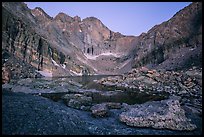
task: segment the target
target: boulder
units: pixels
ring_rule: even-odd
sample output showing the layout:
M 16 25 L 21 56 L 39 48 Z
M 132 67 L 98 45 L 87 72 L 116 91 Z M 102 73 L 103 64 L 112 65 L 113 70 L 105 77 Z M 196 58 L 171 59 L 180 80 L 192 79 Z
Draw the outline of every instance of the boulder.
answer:
M 34 81 L 30 78 L 25 78 L 27 79 L 22 79 L 17 82 L 19 85 L 28 85 L 32 83 Z
M 152 84 L 157 84 L 157 82 L 151 78 L 147 78 L 142 81 L 146 84 L 149 84 L 154 85 Z
M 140 71 L 144 73 L 146 73 L 150 70 L 149 69 L 145 67 L 141 67 Z
M 78 109 L 82 109 L 85 108 L 81 106 L 90 106 L 92 103 L 92 97 L 89 97 L 82 94 L 67 94 L 63 96 L 62 97 L 62 98 L 66 104 L 67 106 Z
M 7 67 L 3 66 L 2 69 L 2 84 L 9 83 L 11 78 L 11 72 Z
M 104 103 L 100 104 L 97 104 L 91 107 L 91 111 L 93 116 L 96 117 L 104 117 L 108 116 L 108 110 L 109 112 L 107 105 Z
M 2 85 L 2 91 L 3 89 L 10 90 L 14 87 L 14 85 L 7 83 L 6 83 Z
M 109 109 L 118 109 L 122 108 L 122 107 L 121 103 L 111 102 L 107 102 L 106 105 L 108 108 Z
M 161 129 L 182 130 L 186 130 L 191 131 L 197 128 L 196 125 L 190 123 L 191 120 L 189 119 L 185 116 L 185 112 L 181 107 L 178 99 L 168 99 L 167 100 L 157 101 L 148 102 L 143 104 L 131 106 L 133 107 L 129 109 L 125 112 L 122 112 L 119 117 L 120 121 L 124 122 L 128 125 L 130 126 L 141 127 L 151 127 L 157 129 Z

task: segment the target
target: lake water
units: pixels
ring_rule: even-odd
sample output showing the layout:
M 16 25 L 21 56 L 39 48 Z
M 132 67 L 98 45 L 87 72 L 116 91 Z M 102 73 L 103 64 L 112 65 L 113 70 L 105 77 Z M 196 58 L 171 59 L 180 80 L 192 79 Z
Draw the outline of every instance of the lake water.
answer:
M 55 81 L 57 87 L 57 84 L 66 83 L 68 83 L 72 85 L 72 90 L 76 90 L 76 94 L 78 91 L 91 92 L 91 94 L 87 94 L 87 96 L 91 96 L 93 98 L 93 102 L 95 103 L 110 102 L 114 102 L 132 104 L 140 104 L 149 101 L 155 101 L 162 100 L 168 98 L 168 95 L 163 93 L 164 94 L 149 94 L 146 92 L 140 92 L 135 89 L 123 88 L 116 87 L 112 86 L 106 86 L 99 84 L 98 84 L 93 80 L 98 80 L 105 77 L 109 77 L 107 76 L 100 75 L 96 76 L 79 76 L 73 77 L 53 78 L 45 78 L 41 79 L 41 81 L 43 80 L 48 82 L 51 81 Z M 45 97 L 49 98 L 55 101 L 56 101 L 60 100 L 61 96 L 62 96 L 68 93 L 66 92 L 57 92 L 53 93 L 42 93 L 41 95 Z

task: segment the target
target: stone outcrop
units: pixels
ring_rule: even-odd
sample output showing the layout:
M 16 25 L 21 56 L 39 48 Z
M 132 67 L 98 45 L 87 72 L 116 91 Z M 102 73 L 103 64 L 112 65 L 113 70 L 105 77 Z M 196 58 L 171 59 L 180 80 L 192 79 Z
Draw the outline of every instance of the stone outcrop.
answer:
M 84 95 L 80 94 L 67 94 L 63 96 L 62 97 L 62 98 L 66 104 L 67 106 L 78 109 L 85 110 L 89 110 L 90 108 L 91 103 L 92 105 L 92 98 L 90 97 L 88 97 Z
M 9 83 L 11 78 L 11 73 L 9 69 L 7 67 L 3 66 L 2 69 L 2 84 Z
M 202 79 L 202 68 L 197 67 L 193 67 L 184 71 L 185 70 L 177 71 L 157 71 L 153 69 L 153 70 L 144 67 L 140 67 L 142 68 L 134 69 L 128 73 L 121 76 L 115 76 L 103 78 L 99 80 L 95 81 L 96 82 L 105 86 L 109 87 L 122 89 L 128 91 L 148 94 L 151 95 L 156 95 L 163 94 L 176 95 L 182 97 L 181 101 L 183 106 L 185 106 L 187 110 L 197 114 L 198 115 L 202 115 Z
M 12 55 L 7 52 L 2 51 L 2 76 L 7 76 L 3 78 L 7 78 L 12 79 L 31 78 L 39 78 L 43 76 L 37 72 L 35 67 L 34 67 L 28 63 L 27 62 L 23 62 L 18 58 Z M 6 54 L 7 54 L 7 56 L 3 56 Z
M 33 17 L 34 15 L 38 23 L 39 21 L 40 25 L 42 22 L 42 24 L 48 22 L 52 20 L 53 18 L 49 16 L 49 15 L 44 12 L 44 10 L 39 7 L 34 8 L 36 9 L 31 10 L 31 15 L 32 13 Z
M 93 116 L 96 117 L 105 117 L 109 116 L 109 112 L 110 114 L 109 110 L 112 109 L 121 109 L 122 107 L 121 103 L 111 102 L 104 102 L 104 103 L 93 105 L 90 109 L 92 113 Z
M 195 129 L 196 129 L 196 125 L 192 124 L 191 125 L 190 119 L 189 119 L 185 116 L 185 112 L 181 107 L 179 101 L 179 100 L 174 99 L 170 99 L 168 100 L 156 101 L 152 102 L 148 102 L 144 104 L 139 105 L 135 105 L 127 111 L 126 112 L 122 112 L 119 117 L 120 121 L 124 122 L 128 125 L 130 126 L 141 127 L 150 127 L 158 129 L 162 129 L 181 130 L 187 130 L 191 131 Z
M 108 116 L 108 111 L 109 113 L 108 106 L 107 108 L 106 104 L 102 103 L 103 104 L 97 104 L 91 107 L 91 111 L 93 116 L 98 117 L 104 117 Z
M 194 67 L 191 68 L 184 71 L 185 70 L 177 71 L 158 71 L 154 69 L 150 69 L 143 67 L 135 69 L 134 69 L 128 73 L 121 76 L 106 77 L 96 81 L 94 82 L 108 86 L 119 87 L 128 88 L 132 88 L 139 92 L 152 92 L 156 93 L 165 92 L 172 94 L 181 95 L 187 95 L 188 92 L 192 96 L 202 95 L 201 94 L 202 87 L 201 83 L 202 73 L 202 68 Z

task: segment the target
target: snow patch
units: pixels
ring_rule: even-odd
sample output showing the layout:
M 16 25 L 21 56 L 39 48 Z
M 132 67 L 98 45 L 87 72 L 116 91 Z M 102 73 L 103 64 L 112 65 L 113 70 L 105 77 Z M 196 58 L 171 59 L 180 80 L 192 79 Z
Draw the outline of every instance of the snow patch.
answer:
M 72 72 L 74 74 L 78 76 L 82 76 L 82 72 L 78 73 L 72 70 L 69 71 Z
M 83 59 L 77 55 L 77 59 L 83 63 L 89 66 L 93 69 L 95 69 L 93 70 L 97 72 L 98 70 L 91 65 L 89 64 L 91 63 L 86 62 L 88 61 Z
M 130 60 L 128 60 L 122 64 L 119 68 L 120 69 L 127 65 L 127 64 L 131 62 L 131 58 Z
M 31 13 L 35 18 L 35 16 L 31 11 Z
M 65 64 L 61 64 L 62 68 L 65 69 L 66 67 L 66 65 Z
M 70 44 L 74 45 L 74 43 L 70 42 Z
M 191 51 L 196 49 L 194 48 L 192 48 L 188 50 L 190 50 Z
M 66 65 L 64 64 L 60 64 L 60 65 L 55 62 L 57 61 L 54 61 L 51 57 L 52 62 L 55 66 L 62 67 L 64 70 L 66 67 Z
M 93 60 L 97 60 L 95 59 L 98 57 L 100 56 L 95 56 L 87 54 L 83 54 L 87 57 L 86 58 Z
M 59 63 L 58 65 L 51 57 L 52 62 L 54 65 L 59 67 Z
M 96 60 L 96 58 L 98 58 L 100 56 L 108 56 L 121 57 L 122 55 L 123 54 L 115 53 L 105 52 L 107 53 L 102 53 L 98 55 L 94 55 L 84 54 L 86 57 L 87 58 L 92 60 Z
M 37 70 L 35 71 L 46 77 L 52 77 L 52 73 L 45 71 L 37 71 Z

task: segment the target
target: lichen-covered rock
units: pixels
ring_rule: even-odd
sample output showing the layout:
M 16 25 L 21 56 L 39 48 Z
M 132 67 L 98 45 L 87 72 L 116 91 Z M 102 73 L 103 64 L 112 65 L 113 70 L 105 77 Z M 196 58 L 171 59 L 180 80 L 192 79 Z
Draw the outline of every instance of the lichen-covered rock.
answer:
M 90 108 L 91 111 L 93 116 L 96 117 L 107 117 L 109 114 L 109 109 L 121 109 L 122 107 L 123 106 L 119 103 L 113 102 L 103 102 L 105 103 L 97 104 L 95 105 Z
M 11 78 L 11 72 L 6 66 L 2 66 L 2 84 L 9 83 Z
M 135 105 L 131 108 L 125 112 L 122 112 L 119 117 L 120 121 L 124 122 L 128 125 L 130 126 L 141 127 L 150 127 L 158 129 L 162 129 L 181 130 L 187 130 L 191 131 L 197 128 L 195 124 L 191 124 L 190 119 L 189 119 L 185 116 L 185 112 L 181 107 L 179 101 L 176 99 L 169 99 L 167 100 L 148 102 L 144 104 L 139 105 Z
M 109 112 L 108 108 L 105 103 L 101 103 L 103 104 L 97 104 L 91 107 L 91 111 L 93 116 L 98 117 L 104 117 L 108 116 L 108 112 Z
M 62 97 L 62 98 L 66 104 L 67 106 L 78 109 L 85 109 L 82 106 L 90 106 L 92 103 L 92 97 L 88 97 L 84 95 L 80 94 L 67 94 L 63 96 Z M 87 109 L 89 108 L 87 108 L 85 107 L 86 110 Z

